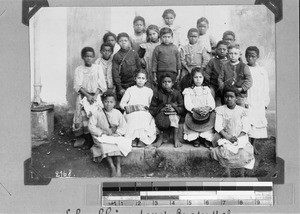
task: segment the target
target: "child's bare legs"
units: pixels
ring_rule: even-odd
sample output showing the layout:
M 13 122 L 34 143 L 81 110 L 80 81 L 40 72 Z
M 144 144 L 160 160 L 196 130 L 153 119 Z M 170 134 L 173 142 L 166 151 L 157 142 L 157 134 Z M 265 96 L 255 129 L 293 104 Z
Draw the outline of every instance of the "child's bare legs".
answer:
M 108 157 L 110 156 L 106 157 L 106 161 L 107 160 L 109 165 L 111 169 L 111 177 L 115 177 L 117 174 L 117 170 L 113 162 L 112 157 Z
M 181 142 L 180 142 L 178 137 L 179 129 L 180 128 L 172 127 L 172 132 L 174 140 L 174 147 L 178 148 L 176 147 L 182 147 L 183 146 Z
M 156 143 L 155 143 L 151 145 L 157 148 L 161 146 L 163 142 L 163 135 L 164 135 L 163 131 L 161 131 L 159 132 L 158 141 L 157 139 Z
M 255 145 L 255 138 L 249 138 L 250 140 L 251 145 L 252 144 L 254 149 L 254 153 L 255 155 L 259 155 L 259 153 Z
M 241 168 L 241 172 L 240 170 L 241 174 L 241 177 L 245 177 L 245 168 Z
M 121 177 L 121 156 L 117 156 L 115 157 L 116 163 L 116 175 L 117 177 Z

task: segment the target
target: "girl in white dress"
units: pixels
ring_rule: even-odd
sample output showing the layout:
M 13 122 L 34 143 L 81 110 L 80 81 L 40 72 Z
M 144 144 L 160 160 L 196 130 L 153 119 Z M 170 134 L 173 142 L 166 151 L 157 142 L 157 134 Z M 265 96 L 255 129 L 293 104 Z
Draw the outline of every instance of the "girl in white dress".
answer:
M 156 137 L 156 132 L 155 121 L 151 114 L 148 111 L 151 101 L 153 94 L 153 90 L 145 86 L 147 79 L 147 72 L 144 70 L 140 70 L 137 74 L 135 79 L 136 81 L 136 85 L 131 87 L 126 90 L 121 100 L 120 105 L 121 109 L 125 110 L 125 116 L 128 127 L 127 131 L 125 136 L 132 139 L 132 147 L 142 147 L 146 145 L 150 145 L 154 141 Z
M 236 87 L 232 86 L 226 86 L 223 91 L 224 95 L 224 100 L 226 104 L 215 108 L 216 113 L 215 130 L 220 134 L 221 138 L 217 141 L 218 145 L 217 147 L 211 149 L 211 157 L 219 162 L 221 166 L 225 167 L 229 177 L 231 172 L 230 168 L 242 168 L 242 177 L 244 174 L 244 168 L 253 169 L 255 161 L 254 155 L 254 151 L 253 147 L 250 143 L 248 138 L 248 134 L 250 127 L 249 119 L 247 113 L 247 109 L 240 106 L 236 105 L 236 101 L 238 92 Z
M 255 46 L 251 46 L 246 49 L 245 54 L 249 69 L 252 77 L 253 83 L 252 87 L 248 91 L 248 95 L 247 99 L 249 107 L 248 108 L 251 128 L 249 132 L 250 141 L 254 147 L 255 154 L 259 154 L 255 146 L 255 139 L 264 138 L 268 138 L 267 131 L 267 122 L 265 109 L 266 109 L 270 101 L 269 94 L 269 86 L 268 75 L 267 71 L 256 62 L 259 57 L 259 49 Z
M 112 177 L 116 176 L 121 177 L 121 157 L 126 157 L 131 150 L 131 139 L 124 137 L 127 128 L 125 119 L 121 112 L 114 108 L 116 101 L 115 95 L 112 91 L 107 91 L 101 96 L 104 107 L 98 111 L 90 118 L 88 127 L 93 138 L 94 144 L 91 150 L 93 157 L 94 162 L 101 162 L 104 158 L 107 160 L 111 170 L 111 175 Z
M 77 94 L 76 105 L 73 121 L 73 133 L 77 138 L 74 147 L 78 147 L 82 146 L 83 149 L 90 149 L 93 143 L 90 135 L 88 129 L 88 119 L 91 115 L 91 111 L 88 115 L 87 110 L 85 106 L 89 106 L 93 105 L 95 108 L 102 107 L 102 103 L 100 97 L 103 92 L 106 91 L 107 87 L 105 79 L 102 68 L 98 65 L 92 63 L 95 56 L 94 48 L 88 47 L 84 47 L 81 52 L 81 56 L 84 62 L 84 64 L 77 67 L 75 71 L 74 78 L 74 89 Z M 86 105 L 83 104 L 85 100 Z
M 195 147 L 199 147 L 201 143 L 205 145 L 203 146 L 209 147 L 209 142 L 211 142 L 213 137 L 213 126 L 212 117 L 206 124 L 202 124 L 202 126 L 198 126 L 197 124 L 193 124 L 187 123 L 189 121 L 193 121 L 188 119 L 190 113 L 196 112 L 201 115 L 205 115 L 214 110 L 215 106 L 215 102 L 209 87 L 202 85 L 204 78 L 202 68 L 196 67 L 191 70 L 192 84 L 194 86 L 184 89 L 183 93 L 184 97 L 184 103 L 185 107 L 188 112 L 186 118 L 186 123 L 184 125 L 184 140 L 187 140 L 188 142 L 192 142 Z

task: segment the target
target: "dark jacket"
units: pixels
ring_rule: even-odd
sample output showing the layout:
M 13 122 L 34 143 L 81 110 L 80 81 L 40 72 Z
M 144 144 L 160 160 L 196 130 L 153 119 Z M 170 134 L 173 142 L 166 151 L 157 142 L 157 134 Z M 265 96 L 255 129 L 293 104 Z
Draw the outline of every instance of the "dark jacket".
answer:
M 184 113 L 184 103 L 182 94 L 177 90 L 173 88 L 171 92 L 169 92 L 163 89 L 160 89 L 156 91 L 157 92 L 153 95 L 149 109 L 149 111 L 154 118 L 166 104 L 171 104 L 173 108 L 174 108 L 178 115 L 183 115 Z
M 116 85 L 117 92 L 118 92 L 123 89 L 126 89 L 131 86 L 135 85 L 135 76 L 137 71 L 141 69 L 141 67 L 139 57 L 135 50 L 130 49 L 129 52 L 125 50 L 121 49 L 114 55 L 112 62 L 112 72 L 114 84 Z
M 218 81 L 220 90 L 221 89 L 222 91 L 225 85 L 233 85 L 237 87 L 238 88 L 242 88 L 241 97 L 247 97 L 247 91 L 252 85 L 252 79 L 250 71 L 248 66 L 240 61 L 237 65 L 233 65 L 229 62 L 228 62 L 223 65 L 221 69 L 221 73 L 219 75 Z

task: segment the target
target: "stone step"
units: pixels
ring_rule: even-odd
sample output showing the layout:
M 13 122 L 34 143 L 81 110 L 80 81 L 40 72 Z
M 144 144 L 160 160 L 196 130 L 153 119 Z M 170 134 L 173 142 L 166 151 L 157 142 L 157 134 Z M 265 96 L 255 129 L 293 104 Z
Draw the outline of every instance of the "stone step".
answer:
M 188 144 L 183 144 L 183 147 L 175 148 L 173 144 L 169 143 L 165 143 L 158 148 L 153 147 L 153 146 L 141 148 L 133 148 L 131 152 L 128 156 L 123 158 L 122 164 L 128 166 L 135 166 L 140 167 L 144 169 L 154 169 L 158 167 L 161 168 L 178 168 L 187 164 L 187 163 L 196 159 L 201 160 L 210 160 L 210 153 L 209 149 L 203 146 L 197 147 L 192 146 L 194 145 Z

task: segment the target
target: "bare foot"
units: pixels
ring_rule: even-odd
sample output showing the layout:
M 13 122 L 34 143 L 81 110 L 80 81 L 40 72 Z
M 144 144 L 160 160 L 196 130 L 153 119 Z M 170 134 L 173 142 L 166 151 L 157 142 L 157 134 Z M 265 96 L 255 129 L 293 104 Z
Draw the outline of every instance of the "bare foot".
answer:
M 117 177 L 121 177 L 121 169 L 117 169 L 116 176 Z
M 157 141 L 151 145 L 157 148 L 159 148 L 163 143 L 163 133 L 160 133 Z
M 184 145 L 179 141 L 180 140 L 176 138 L 174 141 L 174 147 L 176 148 L 181 147 Z

